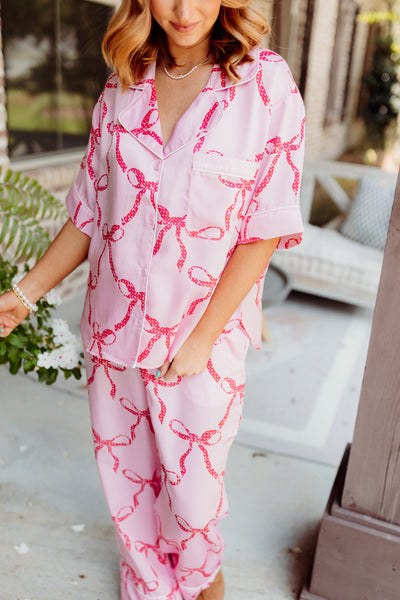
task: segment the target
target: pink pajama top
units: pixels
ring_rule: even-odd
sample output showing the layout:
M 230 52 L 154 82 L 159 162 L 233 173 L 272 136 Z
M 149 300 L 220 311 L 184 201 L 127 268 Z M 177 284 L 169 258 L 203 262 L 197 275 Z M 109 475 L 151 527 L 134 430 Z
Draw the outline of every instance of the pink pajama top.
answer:
M 255 49 L 251 54 L 255 61 L 239 66 L 240 83 L 233 83 L 215 66 L 206 86 L 177 124 L 167 146 L 163 149 L 154 80 L 155 64 L 150 65 L 144 79 L 123 93 L 116 74 L 110 77 L 94 110 L 89 142 L 77 179 L 67 197 L 68 212 L 75 226 L 91 238 L 89 253 L 90 273 L 81 324 L 83 342 L 89 353 L 122 365 L 156 368 L 173 356 L 194 328 L 204 311 L 229 257 L 237 244 L 280 237 L 279 248 L 288 248 L 300 243 L 303 228 L 299 204 L 299 194 L 304 147 L 304 105 L 287 65 L 281 57 L 269 50 Z M 242 326 L 255 346 L 260 344 L 262 276 L 232 317 L 225 329 Z

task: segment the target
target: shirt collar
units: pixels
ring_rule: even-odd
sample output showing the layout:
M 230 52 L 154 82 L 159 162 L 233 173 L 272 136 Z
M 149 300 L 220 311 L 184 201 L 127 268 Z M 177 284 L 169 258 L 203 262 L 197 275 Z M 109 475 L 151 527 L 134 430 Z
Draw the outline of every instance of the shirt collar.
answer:
M 253 61 L 242 64 L 237 68 L 241 79 L 236 83 L 224 75 L 219 67 L 215 66 L 212 71 L 206 86 L 191 105 L 190 110 L 185 112 L 174 131 L 164 151 L 162 147 L 162 136 L 156 109 L 156 98 L 154 81 L 156 62 L 151 63 L 147 69 L 145 76 L 138 84 L 130 87 L 134 90 L 139 90 L 140 94 L 134 94 L 132 100 L 119 114 L 119 120 L 122 126 L 155 154 L 160 157 L 165 157 L 191 142 L 197 139 L 201 147 L 203 138 L 216 127 L 222 118 L 223 110 L 223 100 L 226 94 L 231 89 L 244 84 L 256 76 L 258 68 L 258 50 L 254 50 L 252 54 Z M 223 94 L 218 98 L 218 92 Z
M 259 52 L 258 47 L 249 52 L 249 56 L 253 59 L 251 62 L 246 62 L 239 65 L 236 69 L 240 78 L 238 82 L 234 81 L 225 74 L 217 64 L 213 69 L 208 85 L 213 88 L 215 92 L 223 91 L 232 87 L 244 84 L 255 78 L 258 70 L 259 62 Z

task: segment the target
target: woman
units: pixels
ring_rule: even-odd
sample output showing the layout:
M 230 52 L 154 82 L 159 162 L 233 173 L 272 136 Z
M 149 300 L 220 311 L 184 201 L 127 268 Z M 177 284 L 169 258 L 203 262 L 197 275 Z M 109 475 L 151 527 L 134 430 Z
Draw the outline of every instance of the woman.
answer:
M 225 587 L 220 569 L 224 543 L 216 525 L 228 513 L 223 481 L 227 455 L 240 423 L 244 383 L 244 361 L 249 341 L 260 344 L 260 306 L 264 273 L 275 248 L 287 248 L 300 242 L 302 226 L 298 200 L 303 153 L 304 113 L 302 101 L 285 62 L 276 54 L 257 47 L 268 25 L 251 0 L 123 0 L 109 27 L 102 47 L 117 73 L 111 76 L 94 110 L 88 148 L 76 182 L 66 199 L 70 218 L 43 258 L 24 278 L 17 288 L 0 297 L 0 336 L 7 336 L 27 315 L 32 304 L 89 256 L 90 273 L 81 326 L 86 355 L 90 406 L 97 462 L 121 552 L 121 600 L 155 599 L 222 600 Z

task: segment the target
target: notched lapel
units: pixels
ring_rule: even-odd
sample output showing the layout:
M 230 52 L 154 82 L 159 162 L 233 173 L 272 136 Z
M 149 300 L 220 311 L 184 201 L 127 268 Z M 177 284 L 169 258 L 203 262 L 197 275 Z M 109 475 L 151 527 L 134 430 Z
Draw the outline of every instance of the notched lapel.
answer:
M 154 78 L 149 77 L 141 82 L 138 86 L 133 87 L 134 93 L 134 97 L 127 107 L 120 112 L 118 119 L 123 128 L 132 135 L 142 144 L 159 157 L 163 156 L 161 129 L 154 85 Z

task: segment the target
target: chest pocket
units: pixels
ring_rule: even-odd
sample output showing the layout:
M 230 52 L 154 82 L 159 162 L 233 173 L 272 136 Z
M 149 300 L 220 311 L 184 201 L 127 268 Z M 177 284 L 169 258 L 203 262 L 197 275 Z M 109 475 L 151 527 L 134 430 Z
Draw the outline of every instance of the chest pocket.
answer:
M 223 157 L 215 153 L 203 154 L 198 152 L 194 157 L 191 177 L 187 221 L 187 228 L 193 237 L 203 237 L 209 239 L 220 239 L 234 228 L 244 211 L 253 190 L 254 183 L 258 168 L 258 163 L 234 158 Z

